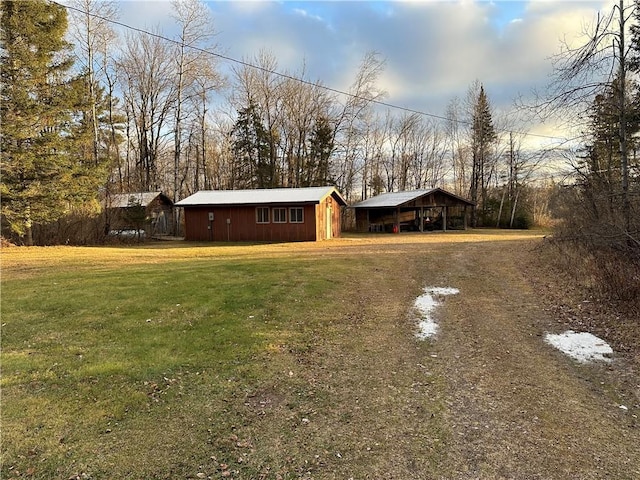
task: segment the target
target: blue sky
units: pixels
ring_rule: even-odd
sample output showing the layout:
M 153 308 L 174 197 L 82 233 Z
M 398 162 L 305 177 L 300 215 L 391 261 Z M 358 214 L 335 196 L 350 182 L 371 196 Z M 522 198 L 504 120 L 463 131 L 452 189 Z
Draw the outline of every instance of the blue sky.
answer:
M 482 81 L 495 108 L 500 111 L 511 110 L 515 96 L 529 95 L 532 89 L 544 87 L 551 71 L 550 57 L 559 51 L 561 38 L 578 43 L 585 26 L 594 19 L 599 9 L 611 7 L 611 0 L 557 1 L 431 1 L 402 2 L 330 1 L 207 1 L 212 13 L 220 51 L 229 57 L 250 60 L 263 48 L 277 57 L 279 70 L 295 74 L 305 65 L 308 80 L 319 80 L 329 87 L 347 90 L 365 53 L 376 50 L 386 61 L 386 68 L 379 81 L 380 87 L 388 92 L 386 102 L 438 115 L 444 114 L 447 104 L 455 97 L 463 99 L 474 80 Z M 157 0 L 121 2 L 121 21 L 142 28 L 159 28 L 166 36 L 173 36 L 170 2 Z M 554 134 L 552 126 L 537 126 L 539 133 Z
M 526 13 L 527 6 L 528 2 L 516 1 L 499 1 L 497 2 L 493 2 L 495 15 L 492 18 L 492 22 L 498 30 L 502 30 L 513 21 L 523 19 Z

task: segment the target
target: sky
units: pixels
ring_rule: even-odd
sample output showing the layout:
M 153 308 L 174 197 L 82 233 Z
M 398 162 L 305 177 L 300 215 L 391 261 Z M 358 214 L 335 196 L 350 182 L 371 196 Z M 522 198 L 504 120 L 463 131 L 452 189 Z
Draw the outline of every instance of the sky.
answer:
M 379 80 L 379 87 L 387 92 L 386 103 L 436 115 L 445 115 L 447 105 L 455 98 L 463 99 L 472 83 L 477 80 L 483 84 L 494 108 L 501 112 L 512 110 L 514 99 L 519 96 L 529 97 L 533 89 L 544 88 L 552 71 L 551 56 L 559 52 L 562 40 L 574 45 L 584 40 L 583 32 L 594 20 L 598 11 L 611 8 L 611 0 L 561 1 L 476 1 L 472 0 L 450 1 L 206 1 L 211 10 L 220 53 L 235 59 L 251 61 L 261 49 L 271 52 L 278 61 L 278 70 L 296 75 L 304 65 L 307 79 L 340 90 L 347 91 L 366 52 L 376 51 L 385 61 L 385 69 Z M 174 34 L 170 1 L 121 1 L 121 21 L 139 28 L 160 29 L 167 37 Z M 553 125 L 536 125 L 532 132 L 544 135 L 556 135 Z

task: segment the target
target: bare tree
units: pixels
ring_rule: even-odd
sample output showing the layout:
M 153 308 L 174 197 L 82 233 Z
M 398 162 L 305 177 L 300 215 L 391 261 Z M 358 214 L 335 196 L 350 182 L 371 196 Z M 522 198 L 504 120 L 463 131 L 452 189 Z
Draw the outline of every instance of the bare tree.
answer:
M 454 98 L 449 104 L 447 108 L 447 121 L 445 127 L 453 179 L 453 189 L 456 194 L 461 195 L 467 195 L 470 189 L 469 170 L 467 167 L 469 154 L 467 146 L 463 138 L 462 124 L 460 119 L 462 107 L 458 98 Z
M 505 160 L 497 166 L 496 179 L 496 191 L 500 196 L 500 204 L 496 219 L 496 227 L 501 227 L 502 214 L 506 207 L 508 211 L 508 226 L 512 229 L 515 225 L 516 215 L 520 210 L 523 194 L 534 183 L 536 175 L 546 158 L 548 151 L 542 150 L 528 150 L 523 147 L 523 140 L 526 134 L 510 131 L 505 151 L 496 152 L 496 157 Z
M 590 110 L 596 97 L 613 87 L 612 105 L 617 117 L 617 135 L 620 177 L 620 191 L 622 215 L 621 235 L 630 242 L 640 244 L 631 228 L 632 219 L 629 189 L 629 157 L 630 133 L 627 129 L 633 117 L 632 104 L 629 100 L 629 77 L 633 54 L 632 45 L 626 40 L 630 21 L 636 13 L 636 4 L 619 0 L 606 15 L 598 15 L 590 29 L 585 34 L 586 41 L 576 48 L 565 43 L 560 53 L 554 57 L 554 77 L 545 95 L 539 95 L 534 107 L 539 114 L 545 116 L 562 113 L 566 118 L 588 120 Z
M 238 121 L 246 122 L 249 110 L 261 120 L 258 126 L 254 116 L 252 122 L 266 139 L 268 162 L 265 186 L 300 186 L 336 183 L 348 197 L 367 163 L 363 145 L 372 102 L 380 97 L 381 93 L 374 86 L 384 64 L 375 53 L 365 56 L 348 95 L 340 102 L 337 94 L 331 94 L 318 82 L 312 82 L 305 78 L 304 64 L 300 74 L 277 73 L 277 62 L 273 54 L 263 49 L 252 61 L 248 60 L 234 71 L 234 86 L 230 101 L 240 115 L 234 129 L 237 141 Z
M 224 79 L 215 69 L 211 63 L 207 63 L 202 65 L 191 87 L 189 102 L 192 106 L 195 116 L 191 124 L 189 139 L 190 146 L 193 140 L 198 142 L 193 163 L 194 170 L 193 181 L 193 191 L 199 190 L 201 186 L 206 189 L 212 189 L 207 162 L 207 153 L 209 150 L 209 141 L 211 137 L 210 133 L 209 116 L 210 112 L 209 107 L 210 97 L 212 93 L 222 88 L 224 84 Z M 187 163 L 187 170 L 189 167 L 189 163 Z
M 302 82 L 287 78 L 283 81 L 281 88 L 283 111 L 280 139 L 283 153 L 282 162 L 282 184 L 289 186 L 309 186 L 317 184 L 327 184 L 328 170 L 321 160 L 314 153 L 321 139 L 318 135 L 322 128 L 322 124 L 332 132 L 331 126 L 328 119 L 331 100 L 319 83 L 314 83 L 305 80 L 304 68 L 296 77 L 306 81 Z M 325 147 L 331 150 L 331 142 L 325 138 Z
M 362 156 L 362 141 L 365 130 L 362 120 L 374 101 L 384 98 L 385 92 L 377 88 L 377 80 L 384 69 L 385 63 L 377 52 L 368 52 L 362 60 L 354 81 L 351 86 L 344 102 L 336 108 L 333 116 L 334 130 L 334 142 L 339 159 L 334 165 L 336 183 L 340 189 L 348 197 L 350 196 L 361 168 L 358 164 L 359 160 L 364 163 Z
M 103 76 L 103 84 L 105 89 L 107 102 L 107 122 L 109 129 L 106 141 L 106 156 L 111 159 L 112 167 L 117 174 L 117 188 L 122 193 L 124 186 L 123 161 L 120 148 L 122 143 L 122 134 L 123 126 L 126 122 L 126 118 L 123 112 L 120 100 L 116 95 L 118 84 L 118 70 L 116 66 L 117 62 L 115 56 L 115 51 L 118 40 L 117 34 L 113 30 L 110 34 L 102 36 L 98 47 L 102 61 L 101 72 Z M 111 187 L 107 184 L 107 191 Z
M 450 169 L 446 165 L 446 161 L 447 149 L 442 132 L 435 122 L 423 118 L 420 124 L 420 128 L 413 133 L 414 137 L 412 141 L 414 164 L 412 165 L 413 179 L 413 187 L 419 189 L 430 188 L 434 188 L 443 184 L 445 177 Z
M 362 200 L 379 194 L 384 191 L 384 183 L 382 175 L 386 144 L 389 136 L 388 129 L 389 122 L 378 114 L 367 115 L 364 120 L 363 141 L 363 155 L 361 195 Z M 386 110 L 386 119 L 390 116 L 389 110 Z
M 106 74 L 107 55 L 103 48 L 106 43 L 114 38 L 115 34 L 110 22 L 118 17 L 118 6 L 115 2 L 92 0 L 73 0 L 70 5 L 71 9 L 72 22 L 71 35 L 82 54 L 79 58 L 82 63 L 82 68 L 86 71 L 90 101 L 89 123 L 91 127 L 93 136 L 93 147 L 92 151 L 94 163 L 99 164 L 100 143 L 99 122 L 97 115 L 97 105 L 99 101 L 99 89 L 100 78 Z
M 393 176 L 398 179 L 398 189 L 402 191 L 408 189 L 409 174 L 414 160 L 411 150 L 416 130 L 419 128 L 421 118 L 419 114 L 412 113 L 410 114 L 402 114 L 396 126 L 395 139 L 392 149 L 392 156 L 395 160 L 394 163 L 398 168 L 397 173 Z
M 209 52 L 217 49 L 212 42 L 215 34 L 211 13 L 208 7 L 200 0 L 174 0 L 172 4 L 174 17 L 179 28 L 178 38 L 175 47 L 175 100 L 173 132 L 174 151 L 173 168 L 173 198 L 175 202 L 181 198 L 181 185 L 186 177 L 186 171 L 181 173 L 182 142 L 184 133 L 183 124 L 185 118 L 184 105 L 187 96 L 192 95 L 194 99 L 198 99 L 198 106 L 201 110 L 200 125 L 202 131 L 206 108 L 208 90 L 219 86 L 219 78 L 213 67 L 213 57 Z M 194 155 L 199 166 L 200 151 Z M 206 135 L 200 135 L 203 142 Z M 201 144 L 198 149 L 204 151 Z M 194 137 L 190 132 L 190 138 Z
M 79 53 L 78 58 L 86 75 L 89 99 L 89 107 L 87 122 L 91 129 L 92 137 L 92 158 L 95 165 L 101 164 L 118 173 L 119 189 L 122 190 L 122 164 L 120 156 L 121 130 L 125 119 L 118 107 L 115 78 L 116 72 L 114 65 L 113 50 L 117 47 L 118 36 L 112 25 L 112 21 L 117 20 L 119 12 L 117 3 L 108 1 L 86 0 L 73 0 L 69 6 L 71 21 L 70 34 L 74 41 Z M 112 173 L 110 172 L 104 187 L 105 197 L 108 201 L 112 191 Z M 105 209 L 104 214 L 104 226 L 103 235 L 107 235 L 110 229 L 110 209 Z M 100 119 L 99 111 L 103 112 Z
M 175 72 L 173 49 L 158 36 L 139 34 L 127 36 L 124 48 L 118 65 L 123 75 L 121 82 L 128 118 L 135 132 L 135 139 L 129 136 L 129 146 L 135 154 L 135 170 L 137 187 L 144 190 L 156 190 L 160 184 L 158 168 L 166 135 L 166 127 L 169 121 L 175 101 L 175 85 L 173 81 Z

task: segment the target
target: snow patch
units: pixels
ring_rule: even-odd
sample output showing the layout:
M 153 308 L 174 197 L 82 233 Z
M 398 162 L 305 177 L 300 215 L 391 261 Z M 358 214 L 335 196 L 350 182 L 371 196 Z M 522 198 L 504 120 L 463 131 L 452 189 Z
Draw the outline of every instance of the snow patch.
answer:
M 587 332 L 575 332 L 570 330 L 560 334 L 551 334 L 547 333 L 545 336 L 545 341 L 569 356 L 580 362 L 584 363 L 594 361 L 599 361 L 610 362 L 613 351 L 611 347 L 603 340 Z
M 441 297 L 451 295 L 458 294 L 459 290 L 455 288 L 445 287 L 425 287 L 423 294 L 416 298 L 415 305 L 420 314 L 421 319 L 418 325 L 418 331 L 416 335 L 418 339 L 423 340 L 434 336 L 437 332 L 439 327 L 433 318 L 433 314 L 435 310 L 441 303 Z

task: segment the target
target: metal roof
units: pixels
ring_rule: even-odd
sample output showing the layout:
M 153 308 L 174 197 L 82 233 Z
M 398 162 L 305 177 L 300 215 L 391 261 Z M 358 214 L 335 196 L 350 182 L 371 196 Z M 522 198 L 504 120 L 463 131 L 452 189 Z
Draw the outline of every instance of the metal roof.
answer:
M 377 208 L 396 207 L 416 199 L 433 191 L 433 189 L 429 190 L 421 190 L 397 192 L 391 192 L 382 194 L 375 196 L 353 205 L 353 208 Z
M 179 207 L 192 206 L 221 205 L 249 205 L 272 204 L 313 203 L 320 203 L 326 196 L 334 194 L 338 200 L 342 205 L 346 205 L 346 201 L 334 186 L 325 186 L 323 187 L 289 188 L 260 189 L 248 190 L 218 190 L 200 191 L 174 204 Z
M 138 192 L 114 194 L 107 199 L 107 203 L 110 208 L 123 208 L 130 207 L 134 205 L 139 205 L 145 207 L 147 206 L 160 195 L 164 195 L 159 191 L 154 192 Z
M 439 192 L 445 195 L 452 197 L 470 205 L 473 205 L 473 203 L 463 198 L 439 188 L 433 188 L 433 189 L 396 192 L 391 192 L 378 195 L 365 200 L 352 206 L 352 208 L 391 208 L 398 207 L 432 193 Z

